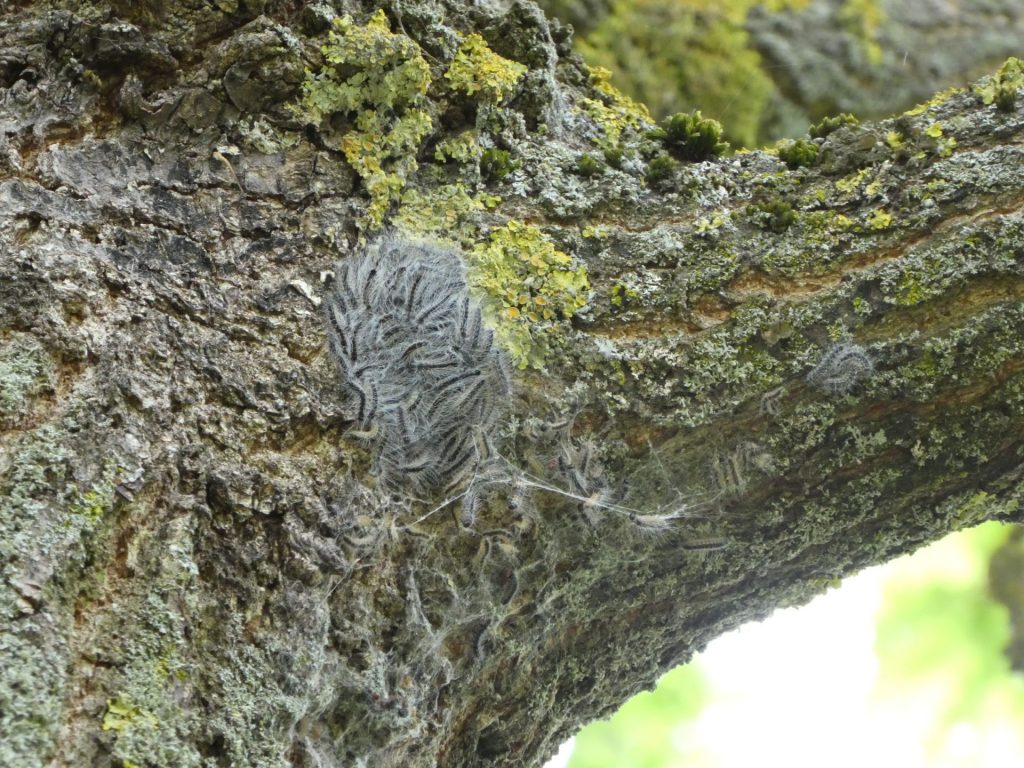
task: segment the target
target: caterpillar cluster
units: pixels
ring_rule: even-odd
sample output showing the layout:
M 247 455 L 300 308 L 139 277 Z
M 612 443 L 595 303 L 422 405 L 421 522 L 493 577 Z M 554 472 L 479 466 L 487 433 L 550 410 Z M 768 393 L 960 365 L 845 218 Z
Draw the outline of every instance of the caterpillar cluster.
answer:
M 356 406 L 357 435 L 370 439 L 376 449 L 376 471 L 388 487 L 406 486 L 425 494 L 454 486 L 472 473 L 481 460 L 482 446 L 502 418 L 511 389 L 506 363 L 489 329 L 484 326 L 480 308 L 469 295 L 462 264 L 457 252 L 434 243 L 410 240 L 394 233 L 382 237 L 337 266 L 335 287 L 325 301 L 329 348 L 339 367 L 347 390 Z
M 842 342 L 831 346 L 825 353 L 817 365 L 807 375 L 806 380 L 808 384 L 831 394 L 841 395 L 849 393 L 860 383 L 874 374 L 874 364 L 863 347 L 849 342 Z

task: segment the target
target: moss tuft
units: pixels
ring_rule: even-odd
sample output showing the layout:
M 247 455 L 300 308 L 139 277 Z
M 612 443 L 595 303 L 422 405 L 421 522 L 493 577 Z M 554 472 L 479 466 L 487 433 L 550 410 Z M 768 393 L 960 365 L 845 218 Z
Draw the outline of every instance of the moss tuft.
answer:
M 645 175 L 648 183 L 655 184 L 671 178 L 678 166 L 678 162 L 666 155 L 661 154 L 652 159 L 647 165 Z
M 613 168 L 617 169 L 621 169 L 624 157 L 624 152 L 621 146 L 616 145 L 603 148 L 603 155 L 608 165 Z
M 584 177 L 591 177 L 601 174 L 604 170 L 604 166 L 596 158 L 589 154 L 583 154 L 578 159 L 575 166 L 574 171 L 577 174 Z
M 783 142 L 779 147 L 778 151 L 780 159 L 791 169 L 809 166 L 815 162 L 818 152 L 818 146 L 812 142 L 801 139 L 793 141 Z
M 816 124 L 809 127 L 809 135 L 813 138 L 824 138 L 840 128 L 846 126 L 855 126 L 859 124 L 859 120 L 854 115 L 847 113 L 842 113 L 838 115 L 826 117 Z
M 517 163 L 511 160 L 509 152 L 501 149 L 489 148 L 483 151 L 480 160 L 480 172 L 484 179 L 492 181 L 500 181 L 518 167 Z
M 759 214 L 759 223 L 772 232 L 781 233 L 790 227 L 796 220 L 796 214 L 789 202 L 780 198 L 755 206 L 753 213 Z
M 669 153 L 679 160 L 691 162 L 696 162 L 723 154 L 730 147 L 723 139 L 723 129 L 718 121 L 703 117 L 700 111 L 690 113 L 679 113 L 668 118 L 656 129 L 648 133 L 649 138 L 661 141 Z

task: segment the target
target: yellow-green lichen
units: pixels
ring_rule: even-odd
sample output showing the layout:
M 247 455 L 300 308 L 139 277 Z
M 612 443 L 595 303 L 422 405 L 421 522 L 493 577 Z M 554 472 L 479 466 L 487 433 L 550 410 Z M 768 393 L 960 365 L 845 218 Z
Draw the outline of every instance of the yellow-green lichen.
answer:
M 940 106 L 948 101 L 954 96 L 962 92 L 963 89 L 955 87 L 950 87 L 936 94 L 927 101 L 917 105 L 903 114 L 913 117 L 922 115 L 929 110 Z
M 929 294 L 918 275 L 912 272 L 907 272 L 898 280 L 896 296 L 891 299 L 895 305 L 905 307 L 914 306 L 930 298 Z
M 957 144 L 955 137 L 949 136 L 945 136 L 941 122 L 935 122 L 924 128 L 924 134 L 935 142 L 935 153 L 942 157 L 950 157 Z
M 482 193 L 470 194 L 462 183 L 441 185 L 423 190 L 409 189 L 403 193 L 399 210 L 394 220 L 395 224 L 407 232 L 432 234 L 443 233 L 450 237 L 458 234 L 469 236 L 468 231 L 463 231 L 463 221 L 468 215 L 493 207 L 500 201 L 499 197 Z
M 609 226 L 601 224 L 589 224 L 584 226 L 581 232 L 581 236 L 588 239 L 596 239 L 601 240 L 606 239 L 613 232 Z
M 614 151 L 619 142 L 624 131 L 628 129 L 642 130 L 652 125 L 654 121 L 646 107 L 618 91 L 610 82 L 611 72 L 603 67 L 592 67 L 590 71 L 591 84 L 601 97 L 597 99 L 585 98 L 581 100 L 582 111 L 589 115 L 604 132 L 604 140 L 599 143 L 610 151 Z
M 835 182 L 836 189 L 845 194 L 850 194 L 856 191 L 871 173 L 871 169 L 865 168 L 857 172 Z
M 159 721 L 153 714 L 136 706 L 126 697 L 120 696 L 116 699 L 108 700 L 101 727 L 105 731 L 121 732 L 128 729 L 141 727 L 156 730 L 159 726 Z
M 237 125 L 238 130 L 245 144 L 256 152 L 269 155 L 281 152 L 296 146 L 301 139 L 300 133 L 290 131 L 283 131 L 273 126 L 262 117 L 256 118 L 249 117 L 240 120 Z
M 359 25 L 348 15 L 334 19 L 326 44 L 321 48 L 326 66 L 318 73 L 307 71 L 300 102 L 294 110 L 301 119 L 320 128 L 329 144 L 338 146 L 362 180 L 372 199 L 366 216 L 374 227 L 380 224 L 391 203 L 399 198 L 408 178 L 417 169 L 416 152 L 432 128 L 432 120 L 426 109 L 426 93 L 431 81 L 429 67 L 418 45 L 405 35 L 392 33 L 383 10 L 378 10 L 365 25 Z M 333 116 L 345 116 L 347 128 L 339 140 L 331 141 L 334 129 L 328 122 Z
M 484 39 L 478 33 L 471 33 L 464 38 L 445 76 L 453 89 L 471 96 L 478 94 L 485 100 L 496 104 L 501 102 L 512 92 L 519 80 L 527 72 L 527 67 L 520 63 L 504 58 L 491 50 Z
M 696 221 L 695 232 L 699 235 L 709 235 L 715 232 L 725 225 L 727 214 L 716 213 L 711 217 L 701 217 Z
M 549 348 L 549 339 L 559 326 L 587 303 L 590 286 L 585 266 L 574 266 L 572 257 L 557 249 L 547 236 L 537 227 L 514 220 L 491 233 L 488 240 L 477 245 L 469 255 L 469 282 L 481 294 L 485 312 L 499 340 L 520 368 L 532 367 L 541 368 Z
M 621 283 L 617 283 L 612 288 L 610 294 L 611 303 L 616 308 L 621 309 L 638 299 L 640 294 L 637 290 Z
M 875 230 L 882 230 L 891 226 L 893 218 L 891 214 L 884 209 L 875 209 L 867 217 L 867 223 L 869 228 Z
M 125 470 L 114 462 L 108 461 L 105 465 L 99 478 L 86 490 L 75 493 L 69 500 L 68 511 L 71 515 L 82 516 L 91 521 L 100 519 L 113 508 L 117 497 L 115 489 L 118 477 L 124 474 Z
M 975 88 L 975 92 L 986 105 L 994 104 L 1002 111 L 1008 112 L 1014 110 L 1016 103 L 1016 95 L 1019 89 L 1024 87 L 1024 60 L 1011 56 L 994 75 Z
M 434 158 L 440 162 L 444 162 L 449 159 L 462 163 L 477 162 L 480 158 L 483 151 L 477 140 L 476 131 L 468 130 L 439 142 L 435 149 Z

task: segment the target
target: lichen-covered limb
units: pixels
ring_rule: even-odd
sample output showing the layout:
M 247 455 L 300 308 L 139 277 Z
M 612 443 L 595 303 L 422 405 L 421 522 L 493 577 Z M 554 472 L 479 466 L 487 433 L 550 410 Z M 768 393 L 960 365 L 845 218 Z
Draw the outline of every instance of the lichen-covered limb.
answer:
M 505 13 L 418 2 L 335 14 L 325 5 L 51 4 L 26 5 L 0 21 L 0 165 L 0 763 L 15 765 L 535 765 L 579 724 L 610 709 L 728 628 L 811 596 L 842 575 L 983 519 L 1019 519 L 1024 411 L 1024 311 L 1020 65 L 881 125 L 844 125 L 804 144 L 690 162 L 687 135 L 716 152 L 713 126 L 689 119 L 652 136 L 648 114 L 568 54 L 567 35 L 526 4 Z M 372 447 L 348 431 L 361 425 L 326 349 L 322 299 L 330 271 L 386 220 L 463 252 L 468 284 L 518 367 L 497 463 L 472 527 L 443 498 L 412 498 L 374 487 Z

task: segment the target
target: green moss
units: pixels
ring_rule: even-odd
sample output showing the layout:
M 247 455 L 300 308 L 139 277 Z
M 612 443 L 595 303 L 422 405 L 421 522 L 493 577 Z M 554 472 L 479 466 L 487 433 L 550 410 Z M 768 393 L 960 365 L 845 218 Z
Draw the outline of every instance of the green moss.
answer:
M 587 303 L 590 287 L 585 267 L 574 265 L 570 256 L 556 249 L 553 243 L 537 227 L 514 220 L 491 233 L 488 241 L 477 245 L 469 255 L 469 279 L 471 286 L 482 294 L 484 310 L 500 341 L 520 368 L 543 367 L 550 337 L 567 320 Z
M 793 141 L 783 142 L 779 147 L 778 151 L 780 159 L 791 169 L 809 166 L 815 162 L 818 152 L 818 147 L 815 143 L 801 139 Z
M 1009 113 L 1014 111 L 1016 107 L 1016 102 L 1017 88 L 1006 84 L 1001 84 L 996 93 L 994 101 L 997 108 L 1001 111 Z
M 480 159 L 480 172 L 484 179 L 495 181 L 500 181 L 519 166 L 512 160 L 508 151 L 495 148 L 489 148 L 484 150 Z
M 648 182 L 654 184 L 658 183 L 672 177 L 678 166 L 678 162 L 666 155 L 658 155 L 649 162 L 646 167 L 645 176 Z
M 718 156 L 725 152 L 729 145 L 722 138 L 722 125 L 716 120 L 704 118 L 699 110 L 691 113 L 679 113 L 668 118 L 656 129 L 647 134 L 651 138 L 660 141 L 672 156 L 682 161 L 695 162 Z
M 374 227 L 380 224 L 391 203 L 399 198 L 408 178 L 417 168 L 415 156 L 424 139 L 432 130 L 432 120 L 426 109 L 426 93 L 431 81 L 429 67 L 418 45 L 405 35 L 391 33 L 384 11 L 380 9 L 361 27 L 348 15 L 334 19 L 326 45 L 321 47 L 326 67 L 319 73 L 307 71 L 299 104 L 294 108 L 295 114 L 330 138 L 335 130 L 327 119 L 342 115 L 350 128 L 335 142 L 362 180 L 372 199 L 366 216 Z
M 859 124 L 859 120 L 854 115 L 847 113 L 842 113 L 835 116 L 826 117 L 809 128 L 809 135 L 813 138 L 823 138 L 842 127 L 847 126 L 855 126 Z
M 487 45 L 486 41 L 478 33 L 471 33 L 464 38 L 445 76 L 453 89 L 471 96 L 478 94 L 486 101 L 496 104 L 501 102 L 512 92 L 519 80 L 527 72 L 527 67 L 522 64 L 505 58 L 493 52 Z
M 599 174 L 604 171 L 604 166 L 595 158 L 589 154 L 583 154 L 577 160 L 574 170 L 575 173 L 584 177 L 591 177 Z
M 610 167 L 618 169 L 621 169 L 624 156 L 624 152 L 621 146 L 616 146 L 612 147 L 606 147 L 603 151 L 603 156 Z
M 796 221 L 796 214 L 791 204 L 784 200 L 776 199 L 755 207 L 754 212 L 762 214 L 759 218 L 763 226 L 775 233 L 782 233 Z

